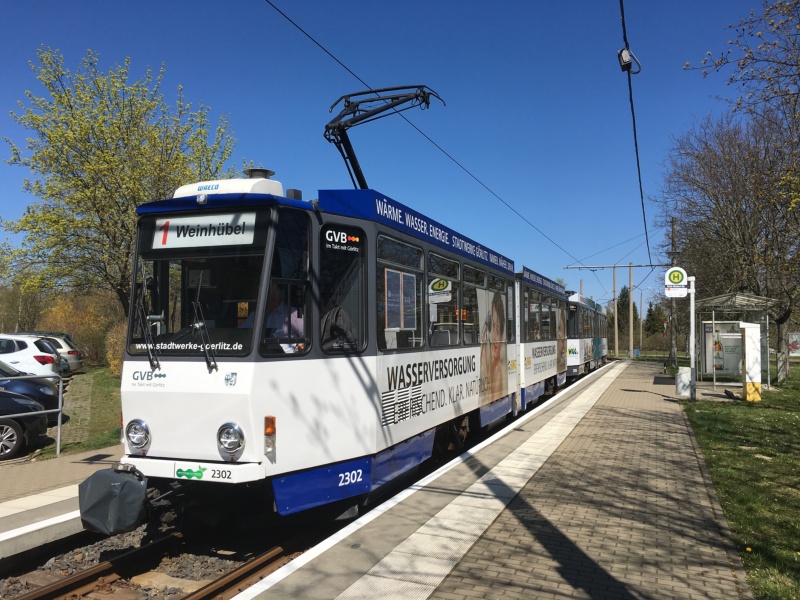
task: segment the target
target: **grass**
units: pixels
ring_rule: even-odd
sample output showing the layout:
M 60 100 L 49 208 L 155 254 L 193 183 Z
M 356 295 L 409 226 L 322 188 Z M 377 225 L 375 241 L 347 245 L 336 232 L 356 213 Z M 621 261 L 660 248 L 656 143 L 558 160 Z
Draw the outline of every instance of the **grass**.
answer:
M 735 542 L 741 555 L 754 596 L 759 600 L 800 600 L 800 436 L 800 369 L 795 366 L 792 376 L 777 392 L 765 392 L 760 403 L 735 402 L 731 403 L 706 402 L 686 403 L 685 409 L 699 443 Z
M 92 366 L 85 368 L 82 372 L 73 376 L 67 387 L 65 394 L 65 413 L 70 415 L 70 421 L 63 426 L 61 450 L 62 454 L 71 454 L 115 445 L 119 443 L 121 431 L 120 379 L 111 374 L 108 368 Z M 37 459 L 51 458 L 56 456 L 56 446 L 54 440 L 35 453 Z M 50 430 L 50 434 L 55 436 L 55 430 Z

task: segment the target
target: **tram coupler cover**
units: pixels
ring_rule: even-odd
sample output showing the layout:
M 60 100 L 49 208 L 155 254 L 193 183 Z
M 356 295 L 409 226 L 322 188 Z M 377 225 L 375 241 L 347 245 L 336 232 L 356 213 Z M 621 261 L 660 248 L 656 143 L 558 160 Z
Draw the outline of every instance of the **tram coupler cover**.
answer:
M 131 465 L 120 465 L 116 468 L 99 470 L 79 484 L 79 507 L 82 524 L 85 529 L 103 534 L 110 535 L 131 531 L 144 522 L 146 515 L 147 478 Z

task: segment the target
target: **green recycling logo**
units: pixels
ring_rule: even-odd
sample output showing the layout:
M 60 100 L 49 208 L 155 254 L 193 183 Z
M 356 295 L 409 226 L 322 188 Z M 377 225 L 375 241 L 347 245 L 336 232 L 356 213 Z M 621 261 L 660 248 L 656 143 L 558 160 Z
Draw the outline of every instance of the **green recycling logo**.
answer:
M 199 480 L 203 478 L 203 472 L 208 469 L 198 466 L 198 468 L 196 471 L 191 469 L 178 469 L 176 472 L 176 476 L 180 478 L 183 477 L 190 479 L 195 478 Z

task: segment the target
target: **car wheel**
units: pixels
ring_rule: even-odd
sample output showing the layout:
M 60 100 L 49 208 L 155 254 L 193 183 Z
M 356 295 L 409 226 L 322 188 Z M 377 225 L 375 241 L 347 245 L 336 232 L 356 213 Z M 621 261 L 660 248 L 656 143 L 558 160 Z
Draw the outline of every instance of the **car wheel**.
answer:
M 10 459 L 16 456 L 22 449 L 25 443 L 22 427 L 17 422 L 7 419 L 0 419 L 0 460 Z

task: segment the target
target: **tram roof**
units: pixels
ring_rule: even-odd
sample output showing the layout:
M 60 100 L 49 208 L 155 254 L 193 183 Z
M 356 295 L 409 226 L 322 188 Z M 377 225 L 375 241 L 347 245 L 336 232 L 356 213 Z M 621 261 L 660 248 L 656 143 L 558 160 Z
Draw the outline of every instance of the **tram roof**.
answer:
M 579 293 L 576 293 L 569 296 L 568 301 L 574 304 L 582 304 L 602 314 L 605 314 L 605 308 L 602 304 L 598 303 L 592 299 L 583 295 Z
M 310 211 L 317 211 L 376 222 L 419 239 L 461 255 L 513 276 L 514 272 L 514 261 L 498 253 L 375 190 L 369 189 L 359 190 L 319 190 L 319 200 L 306 201 L 290 199 L 272 194 L 227 191 L 215 194 L 213 190 L 199 191 L 195 194 L 142 204 L 136 210 L 138 215 L 153 215 L 178 212 L 214 211 L 227 209 L 254 208 L 271 205 L 289 206 Z
M 554 294 L 562 298 L 566 299 L 566 294 L 564 286 L 524 266 L 522 272 L 516 274 L 517 279 L 523 281 L 541 289 L 549 293 Z

